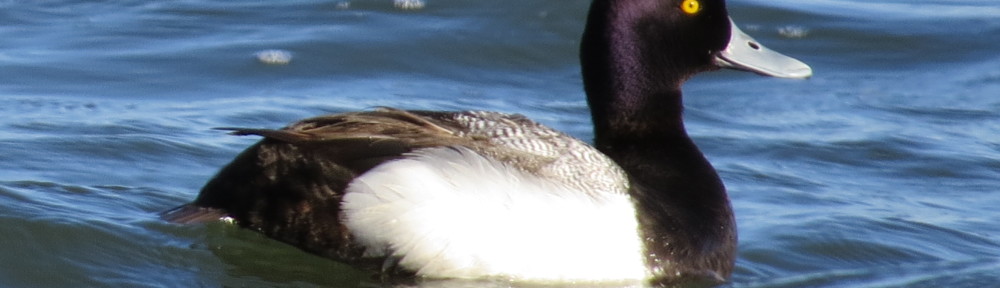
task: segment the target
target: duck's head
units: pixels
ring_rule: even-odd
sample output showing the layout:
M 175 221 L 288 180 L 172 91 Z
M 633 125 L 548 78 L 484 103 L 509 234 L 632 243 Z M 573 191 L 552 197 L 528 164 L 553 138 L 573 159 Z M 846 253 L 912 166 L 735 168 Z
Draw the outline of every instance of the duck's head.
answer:
M 651 74 L 671 73 L 676 75 L 648 75 L 653 76 L 678 76 L 681 81 L 698 72 L 723 68 L 751 71 L 762 75 L 787 78 L 806 78 L 813 74 L 809 66 L 795 59 L 770 50 L 740 30 L 730 18 L 723 0 L 595 0 L 592 5 L 581 49 L 581 55 L 585 70 L 598 70 L 612 68 L 618 74 L 646 73 Z M 588 69 L 588 64 L 597 69 Z
M 807 78 L 813 73 L 809 66 L 795 59 L 768 49 L 737 28 L 728 15 L 724 0 L 593 0 L 581 46 L 581 59 L 584 82 L 596 122 L 608 120 L 610 125 L 625 126 L 618 120 L 637 119 L 635 114 L 645 107 L 670 115 L 680 115 L 680 86 L 689 77 L 700 72 L 725 68 L 749 71 L 768 76 L 788 78 Z M 661 98 L 677 98 L 675 102 Z M 600 131 L 602 123 L 595 123 Z M 670 107 L 651 107 L 647 106 L 674 106 Z

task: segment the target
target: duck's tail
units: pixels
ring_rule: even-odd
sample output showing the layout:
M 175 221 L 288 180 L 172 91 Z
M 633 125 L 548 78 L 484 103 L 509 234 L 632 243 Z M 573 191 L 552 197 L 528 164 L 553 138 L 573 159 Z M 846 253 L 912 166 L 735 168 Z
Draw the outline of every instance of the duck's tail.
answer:
M 169 222 L 181 224 L 201 223 L 218 221 L 228 217 L 228 213 L 225 211 L 220 209 L 196 206 L 193 204 L 185 204 L 158 214 L 160 218 Z

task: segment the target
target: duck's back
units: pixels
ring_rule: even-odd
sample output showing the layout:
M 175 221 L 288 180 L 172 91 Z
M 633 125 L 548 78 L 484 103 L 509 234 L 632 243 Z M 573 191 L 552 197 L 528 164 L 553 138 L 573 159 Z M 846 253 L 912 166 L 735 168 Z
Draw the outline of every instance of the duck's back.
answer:
M 369 263 L 382 270 L 390 269 L 434 277 L 469 277 L 500 276 L 530 279 L 565 280 L 641 279 L 645 272 L 635 216 L 624 173 L 612 161 L 585 143 L 520 116 L 493 112 L 444 112 L 406 111 L 384 108 L 374 111 L 324 116 L 303 120 L 281 130 L 233 129 L 236 135 L 260 135 L 266 138 L 242 153 L 205 186 L 194 203 L 166 214 L 170 218 L 184 222 L 227 215 L 241 225 L 311 252 L 350 263 Z

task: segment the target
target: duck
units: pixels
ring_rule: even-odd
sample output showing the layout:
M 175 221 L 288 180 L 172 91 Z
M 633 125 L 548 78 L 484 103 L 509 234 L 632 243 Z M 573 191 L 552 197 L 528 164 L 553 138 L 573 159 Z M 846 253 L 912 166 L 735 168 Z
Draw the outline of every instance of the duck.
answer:
M 220 128 L 234 135 L 263 137 L 220 170 L 191 202 L 159 214 L 164 220 L 182 224 L 226 220 L 311 253 L 383 275 L 421 279 L 504 279 L 512 281 L 564 283 L 634 281 L 662 284 L 689 283 L 723 284 L 731 276 L 736 256 L 737 232 L 733 211 L 722 180 L 685 130 L 681 85 L 695 74 L 726 68 L 783 78 L 809 78 L 813 70 L 805 63 L 767 48 L 739 29 L 730 18 L 723 0 L 592 0 L 580 46 L 581 76 L 594 127 L 593 145 L 517 114 L 486 111 L 440 111 L 406 110 L 388 107 L 307 118 L 280 129 Z

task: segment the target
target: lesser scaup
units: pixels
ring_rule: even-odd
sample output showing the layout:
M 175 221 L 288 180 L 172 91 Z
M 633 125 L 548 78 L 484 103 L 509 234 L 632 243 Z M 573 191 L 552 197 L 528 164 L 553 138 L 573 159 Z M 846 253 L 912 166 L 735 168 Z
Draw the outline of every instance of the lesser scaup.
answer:
M 164 219 L 184 223 L 231 217 L 236 223 L 312 253 L 391 274 L 439 278 L 499 277 L 528 281 L 592 281 L 647 280 L 663 283 L 694 281 L 724 282 L 733 269 L 737 235 L 732 209 L 720 178 L 686 133 L 682 119 L 681 83 L 696 73 L 721 68 L 734 68 L 777 77 L 804 78 L 812 75 L 808 65 L 769 50 L 739 31 L 729 18 L 723 0 L 593 0 L 581 45 L 582 74 L 595 128 L 594 147 L 518 115 L 482 111 L 452 112 L 406 111 L 389 108 L 308 118 L 281 129 L 231 129 L 234 135 L 262 135 L 264 139 L 243 152 L 208 182 L 194 202 L 163 213 Z

